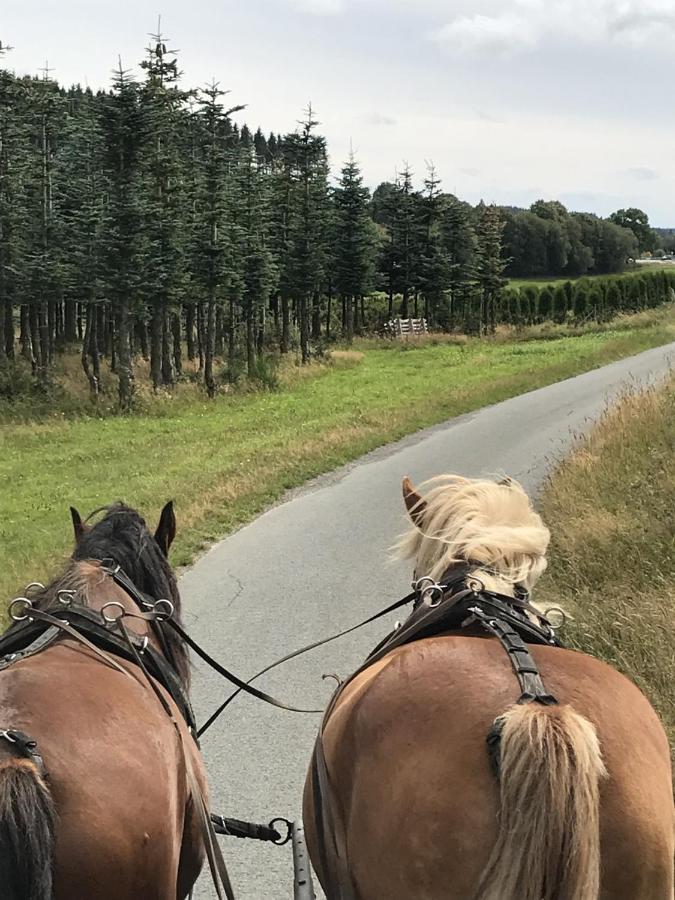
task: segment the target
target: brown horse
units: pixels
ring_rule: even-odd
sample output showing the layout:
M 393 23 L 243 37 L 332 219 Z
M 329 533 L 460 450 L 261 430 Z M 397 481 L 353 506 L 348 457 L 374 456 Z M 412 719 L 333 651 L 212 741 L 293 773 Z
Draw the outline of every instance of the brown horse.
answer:
M 305 791 L 304 812 L 311 858 L 329 900 L 662 900 L 673 900 L 673 861 L 675 834 L 670 753 L 665 732 L 649 702 L 632 683 L 601 661 L 556 646 L 528 645 L 546 689 L 557 698 L 558 704 L 517 703 L 518 684 L 507 654 L 497 639 L 468 628 L 403 644 L 360 672 L 344 686 L 324 721 L 322 740 L 326 792 L 319 791 L 318 768 L 311 768 Z M 511 480 L 498 483 L 448 476 L 432 481 L 424 498 L 405 479 L 404 498 L 414 526 L 399 544 L 403 556 L 414 559 L 416 572 L 437 582 L 464 567 L 490 591 L 513 598 L 526 597 L 545 567 L 549 534 L 521 487 Z M 485 741 L 496 720 L 502 728 L 498 777 L 491 765 Z M 332 808 L 334 831 L 326 836 L 321 810 L 327 802 Z
M 0 894 L 4 900 L 174 900 L 187 896 L 202 865 L 202 839 L 188 783 L 190 769 L 202 792 L 206 789 L 202 759 L 187 726 L 170 694 L 157 684 L 181 732 L 182 738 L 136 664 L 115 657 L 116 668 L 67 633 L 39 653 L 12 663 L 0 671 L 0 729 L 28 734 L 44 761 L 44 772 L 37 756 L 20 752 L 11 739 L 0 740 Z M 181 606 L 175 579 L 166 557 L 176 529 L 172 505 L 165 507 L 154 538 L 137 512 L 120 504 L 109 507 L 96 525 L 85 525 L 73 510 L 77 546 L 64 574 L 32 599 L 36 609 L 58 612 L 71 598 L 97 612 L 109 603 L 122 604 L 109 609 L 140 612 L 128 593 L 109 576 L 100 561 L 111 559 L 121 566 L 140 592 L 150 597 L 170 599 L 179 618 Z M 161 648 L 149 621 L 129 618 L 128 629 L 146 637 L 157 653 L 168 653 L 186 690 L 190 679 L 186 646 L 169 632 Z

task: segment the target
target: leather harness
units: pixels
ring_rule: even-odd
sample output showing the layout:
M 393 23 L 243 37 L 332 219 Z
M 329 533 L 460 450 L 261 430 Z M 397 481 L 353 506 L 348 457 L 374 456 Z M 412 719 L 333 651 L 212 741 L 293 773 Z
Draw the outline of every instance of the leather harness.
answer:
M 416 582 L 414 607 L 408 619 L 387 636 L 370 654 L 359 668 L 337 688 L 326 710 L 314 748 L 310 771 L 313 796 L 313 821 L 327 900 L 359 900 L 349 867 L 346 830 L 341 815 L 340 806 L 331 783 L 323 746 L 324 729 L 344 690 L 356 677 L 393 650 L 411 642 L 457 630 L 484 631 L 498 639 L 508 655 L 522 691 L 517 703 L 557 704 L 556 698 L 547 692 L 527 643 L 562 647 L 549 621 L 530 605 L 526 592 L 517 590 L 514 598 L 486 590 L 474 573 L 478 565 L 473 563 L 453 568 L 437 585 L 427 578 Z M 493 770 L 498 777 L 501 724 L 498 718 L 485 740 Z

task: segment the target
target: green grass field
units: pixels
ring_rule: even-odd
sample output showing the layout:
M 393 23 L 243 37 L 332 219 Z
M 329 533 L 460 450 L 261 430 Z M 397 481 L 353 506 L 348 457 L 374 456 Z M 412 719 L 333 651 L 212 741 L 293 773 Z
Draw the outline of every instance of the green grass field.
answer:
M 121 497 L 141 510 L 152 523 L 161 505 L 170 498 L 175 499 L 180 533 L 173 554 L 174 564 L 186 564 L 205 545 L 247 520 L 288 489 L 380 445 L 431 424 L 675 339 L 675 309 L 664 308 L 636 319 L 631 328 L 617 323 L 603 332 L 547 340 L 513 341 L 500 334 L 496 339 L 449 343 L 433 341 L 346 354 L 332 364 L 299 375 L 283 391 L 218 397 L 214 402 L 176 399 L 161 403 L 142 416 L 68 419 L 60 417 L 33 423 L 7 423 L 0 426 L 0 594 L 9 599 L 29 580 L 48 578 L 72 545 L 68 507 L 75 504 L 83 513 Z
M 675 629 L 675 549 L 673 523 L 675 500 L 675 377 L 663 387 L 630 396 L 613 409 L 552 476 L 541 500 L 541 511 L 552 532 L 549 569 L 536 596 L 543 606 L 561 604 L 575 617 L 563 632 L 563 639 L 578 649 L 604 659 L 634 680 L 650 698 L 666 725 L 675 757 L 675 653 L 672 636 Z

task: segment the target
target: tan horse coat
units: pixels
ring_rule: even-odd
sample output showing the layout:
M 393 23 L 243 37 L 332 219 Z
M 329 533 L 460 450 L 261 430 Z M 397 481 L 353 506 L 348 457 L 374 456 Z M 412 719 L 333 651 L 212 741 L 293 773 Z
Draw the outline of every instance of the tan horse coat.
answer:
M 530 647 L 547 688 L 559 699 L 559 707 L 513 706 L 520 692 L 507 655 L 496 640 L 453 633 L 402 646 L 355 678 L 342 694 L 324 730 L 324 747 L 329 773 L 347 835 L 349 865 L 359 900 L 672 900 L 675 841 L 670 755 L 664 730 L 647 700 L 633 684 L 604 663 L 572 651 L 544 646 Z M 404 552 L 416 560 L 417 573 L 439 577 L 453 562 L 476 561 L 490 567 L 487 586 L 506 592 L 518 584 L 530 589 L 544 568 L 548 534 L 519 485 L 476 482 L 450 477 L 436 482 L 424 500 L 406 483 L 403 490 L 416 527 L 403 541 Z M 502 741 L 501 785 L 490 768 L 485 741 L 494 719 L 509 711 Z M 305 819 L 312 861 L 319 867 L 310 776 L 305 794 Z M 329 900 L 337 895 L 318 872 Z

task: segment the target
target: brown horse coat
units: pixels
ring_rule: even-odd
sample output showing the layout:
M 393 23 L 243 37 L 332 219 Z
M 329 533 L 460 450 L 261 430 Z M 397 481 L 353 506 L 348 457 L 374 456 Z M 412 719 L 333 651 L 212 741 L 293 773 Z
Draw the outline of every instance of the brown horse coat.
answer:
M 547 690 L 558 698 L 558 705 L 516 704 L 520 690 L 507 654 L 497 639 L 451 632 L 400 646 L 355 676 L 343 689 L 324 723 L 322 743 L 333 799 L 331 808 L 346 842 L 346 862 L 351 883 L 346 895 L 368 900 L 674 900 L 673 863 L 675 832 L 670 752 L 664 729 L 646 697 L 627 679 L 602 662 L 573 651 L 542 645 L 529 646 Z M 402 554 L 415 560 L 416 573 L 437 581 L 454 567 L 475 566 L 475 575 L 488 589 L 513 596 L 516 588 L 528 593 L 545 568 L 549 534 L 520 486 L 509 479 L 498 484 L 444 475 L 424 498 L 404 479 L 404 496 L 414 527 L 401 542 Z M 343 897 L 341 889 L 322 868 L 316 818 L 314 774 L 311 768 L 305 788 L 304 813 L 310 856 L 329 900 Z M 497 718 L 503 719 L 500 780 L 490 766 L 485 739 Z
M 498 834 L 499 788 L 489 763 L 485 740 L 494 719 L 513 703 L 519 690 L 508 659 L 497 640 L 453 635 L 423 640 L 398 649 L 354 679 L 345 690 L 324 730 L 324 749 L 333 788 L 340 804 L 347 835 L 350 867 L 360 900 L 472 900 Z M 608 774 L 601 787 L 602 900 L 672 900 L 675 841 L 669 747 L 662 726 L 647 700 L 632 683 L 603 663 L 572 651 L 540 646 L 530 648 L 546 685 L 563 704 L 570 703 L 596 726 Z M 304 812 L 310 853 L 316 866 L 319 856 L 311 824 L 314 817 L 312 791 L 307 786 Z
M 23 731 L 37 742 L 46 767 L 46 786 L 32 763 L 12 753 L 11 744 L 0 740 L 0 798 L 9 776 L 18 773 L 45 788 L 56 814 L 53 855 L 53 898 L 57 900 L 172 900 L 186 897 L 202 865 L 202 841 L 186 782 L 186 752 L 203 791 L 206 787 L 203 762 L 179 710 L 162 687 L 162 691 L 184 736 L 181 742 L 172 723 L 137 666 L 114 657 L 129 674 L 120 673 L 74 639 L 64 636 L 53 646 L 0 672 L 0 727 Z M 105 603 L 115 600 L 133 613 L 138 610 L 127 593 L 88 562 L 76 562 L 70 572 L 91 608 L 100 610 Z M 6 882 L 0 888 L 3 900 L 37 900 L 15 891 Z M 147 622 L 131 619 L 129 626 L 155 643 Z M 0 867 L 9 865 L 8 859 L 0 859 Z M 29 854 L 31 845 L 27 842 L 23 852 Z

